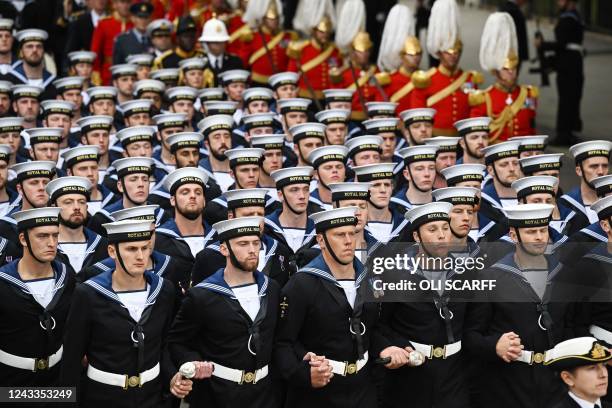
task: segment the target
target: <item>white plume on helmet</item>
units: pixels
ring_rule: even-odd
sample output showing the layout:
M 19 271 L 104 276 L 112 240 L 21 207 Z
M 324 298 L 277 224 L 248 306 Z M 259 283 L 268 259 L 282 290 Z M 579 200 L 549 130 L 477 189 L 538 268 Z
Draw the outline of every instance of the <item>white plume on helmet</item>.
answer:
M 279 16 L 280 24 L 281 26 L 283 23 L 283 10 L 282 5 L 280 0 L 249 0 L 244 14 L 242 18 L 243 22 L 247 23 L 250 27 L 255 27 L 260 24 L 266 14 L 268 9 L 273 1 L 275 2 L 277 11 Z
M 461 39 L 460 30 L 460 13 L 457 4 L 455 0 L 437 0 L 432 7 L 429 22 L 427 37 L 427 50 L 431 56 L 437 57 L 439 52 L 453 48 L 457 40 Z
M 481 39 L 479 56 L 480 64 L 483 70 L 489 71 L 499 70 L 503 67 L 505 62 L 510 55 L 518 56 L 518 44 L 515 25 L 513 20 L 509 13 L 501 12 L 495 12 L 490 15 L 485 23 Z
M 299 31 L 306 35 L 310 35 L 311 30 L 319 24 L 326 14 L 330 18 L 332 26 L 335 27 L 336 21 L 336 17 L 334 7 L 331 0 L 300 0 L 297 7 L 293 22 L 294 29 Z
M 344 51 L 348 50 L 355 36 L 361 31 L 365 31 L 366 21 L 366 10 L 363 0 L 346 0 L 338 17 L 335 39 L 336 44 L 340 50 Z
M 415 36 L 415 23 L 413 14 L 411 10 L 407 5 L 401 4 L 396 4 L 390 11 L 387 17 L 383 31 L 377 63 L 379 69 L 389 72 L 398 69 L 402 61 L 400 54 L 403 47 L 404 40 L 409 36 Z

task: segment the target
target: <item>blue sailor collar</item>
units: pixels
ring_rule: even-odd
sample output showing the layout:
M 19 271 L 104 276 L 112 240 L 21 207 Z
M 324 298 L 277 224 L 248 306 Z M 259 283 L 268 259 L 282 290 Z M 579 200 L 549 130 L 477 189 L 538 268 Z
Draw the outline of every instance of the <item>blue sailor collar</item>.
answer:
M 30 84 L 30 80 L 27 77 L 23 65 L 23 60 L 19 60 L 12 65 L 10 73 L 12 74 L 20 80 L 25 84 Z M 45 69 L 43 69 L 43 75 L 42 79 L 43 79 L 42 87 L 45 88 L 57 77 Z
M 493 182 L 484 184 L 481 193 L 481 198 L 486 201 L 490 203 L 493 207 L 497 208 L 503 211 L 501 201 L 499 196 L 496 190 Z
M 156 229 L 156 233 L 167 235 L 179 240 L 184 240 L 173 217 L 169 219 Z M 209 241 L 212 241 L 216 236 L 216 232 L 203 218 L 202 223 L 204 230 L 204 247 L 206 247 Z
M 19 259 L 18 259 L 10 263 L 0 267 L 0 278 L 8 283 L 13 285 L 20 289 L 27 294 L 31 294 L 31 293 L 26 283 L 22 279 L 17 270 Z M 50 263 L 53 271 L 55 283 L 53 291 L 54 294 L 64 286 L 67 274 L 66 265 L 61 262 L 55 260 Z
M 605 232 L 601 227 L 600 222 L 595 222 L 584 228 L 580 230 L 580 232 L 598 241 L 607 242 L 608 240 L 607 234 Z
M 109 299 L 115 301 L 124 307 L 125 307 L 116 293 L 112 288 L 112 274 L 116 271 L 113 268 L 112 270 L 103 272 L 86 281 L 85 283 L 104 296 Z M 149 271 L 145 271 L 144 277 L 149 286 L 149 290 L 145 306 L 146 307 L 154 304 L 162 288 L 164 280 L 159 276 Z
M 213 174 L 213 170 L 211 165 L 210 163 L 210 159 L 207 157 L 200 159 L 198 163 L 198 167 L 199 167 L 206 171 L 211 175 Z
M 515 262 L 514 257 L 515 251 L 511 251 L 502 258 L 495 263 L 492 267 L 500 269 L 514 274 L 527 281 L 522 271 Z M 550 282 L 558 273 L 562 269 L 562 265 L 554 255 L 550 254 L 545 255 L 548 265 L 548 276 L 547 281 Z M 554 267 L 550 268 L 554 265 Z
M 171 260 L 171 257 L 154 250 L 152 253 L 151 257 L 153 261 L 153 269 L 149 269 L 148 271 L 152 272 L 158 276 L 163 277 L 164 274 Z M 101 272 L 107 272 L 115 270 L 115 262 L 112 258 L 108 257 L 103 260 L 98 262 L 92 266 Z
M 86 239 L 85 257 L 94 252 L 100 243 L 102 239 L 102 237 L 91 230 L 85 227 L 83 231 Z M 63 252 L 58 245 L 58 251 Z
M 320 194 L 318 188 L 316 188 L 310 193 L 309 200 L 309 201 L 314 203 L 324 209 L 329 207 L 333 205 L 332 203 L 326 203 L 321 199 Z
M 551 254 L 560 246 L 570 238 L 566 235 L 557 231 L 557 230 L 549 225 L 548 229 L 550 244 L 548 245 L 546 254 Z M 514 243 L 508 234 L 507 234 L 499 238 L 500 240 L 508 242 L 514 245 Z
M 591 250 L 582 257 L 592 259 L 609 264 L 612 264 L 612 254 L 608 253 L 607 241 L 599 243 L 590 249 Z
M 467 239 L 466 246 L 465 250 L 459 251 L 452 251 L 448 254 L 455 257 L 468 257 L 472 258 L 476 256 L 480 253 L 481 249 L 479 245 L 470 237 L 468 235 Z
M 321 278 L 330 282 L 339 287 L 341 286 L 331 272 L 328 266 L 325 262 L 322 254 L 320 254 L 305 266 L 298 270 L 297 273 L 306 273 Z M 359 287 L 361 283 L 367 275 L 364 265 L 355 257 L 353 260 L 353 265 L 355 272 L 355 287 Z
M 272 228 L 277 234 L 283 235 L 284 233 L 283 228 L 280 223 L 280 219 L 279 219 L 282 209 L 278 209 L 269 215 L 265 217 L 265 224 Z M 305 231 L 303 244 L 309 242 L 315 235 L 315 224 L 313 220 L 307 217 L 306 229 Z
M 206 289 L 231 298 L 236 299 L 234 292 L 224 279 L 224 268 L 220 268 L 212 275 L 194 287 Z M 258 296 L 262 297 L 266 295 L 269 283 L 269 279 L 266 275 L 259 271 L 252 272 L 253 273 L 258 289 Z
M 392 202 L 399 205 L 404 207 L 407 210 L 412 208 L 413 204 L 409 202 L 406 196 L 407 191 L 409 186 L 405 186 L 405 187 L 398 191 L 390 200 Z
M 584 216 L 588 218 L 588 216 L 580 190 L 580 186 L 578 186 L 573 189 L 561 197 L 575 210 L 580 211 Z

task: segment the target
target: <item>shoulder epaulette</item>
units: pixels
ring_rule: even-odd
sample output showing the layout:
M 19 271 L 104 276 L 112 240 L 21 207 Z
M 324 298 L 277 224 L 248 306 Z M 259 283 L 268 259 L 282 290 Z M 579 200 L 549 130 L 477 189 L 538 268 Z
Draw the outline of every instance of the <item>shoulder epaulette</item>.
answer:
M 391 83 L 391 78 L 390 73 L 386 72 L 379 72 L 374 75 L 376 79 L 381 86 L 385 86 Z
M 254 39 L 254 34 L 251 28 L 247 25 L 246 25 L 240 29 L 240 33 L 239 37 L 240 41 L 245 42 L 250 42 Z
M 433 68 L 428 71 L 417 70 L 412 74 L 411 79 L 412 83 L 414 84 L 415 88 L 421 89 L 426 88 L 431 84 L 431 76 L 434 71 L 435 73 L 435 68 Z M 432 73 L 432 69 L 434 70 Z
M 162 64 L 164 59 L 173 53 L 174 51 L 173 49 L 169 49 L 154 59 L 152 66 L 152 69 L 158 69 L 162 68 Z
M 470 74 L 471 72 L 472 83 L 476 84 L 480 84 L 484 83 L 484 77 L 482 73 L 478 71 L 471 71 Z
M 309 40 L 303 40 L 299 41 L 293 41 L 289 42 L 287 49 L 287 55 L 291 58 L 296 59 L 300 58 L 302 50 L 306 47 L 309 42 Z
M 299 38 L 299 34 L 295 31 L 291 30 L 287 30 L 286 32 L 289 36 L 291 41 L 298 41 L 300 37 Z
M 537 98 L 539 97 L 539 87 L 532 85 L 528 85 L 527 87 L 532 98 Z
M 480 105 L 484 103 L 485 103 L 485 96 L 486 92 L 482 90 L 476 90 L 474 91 L 469 93 L 468 96 L 468 105 L 472 107 Z

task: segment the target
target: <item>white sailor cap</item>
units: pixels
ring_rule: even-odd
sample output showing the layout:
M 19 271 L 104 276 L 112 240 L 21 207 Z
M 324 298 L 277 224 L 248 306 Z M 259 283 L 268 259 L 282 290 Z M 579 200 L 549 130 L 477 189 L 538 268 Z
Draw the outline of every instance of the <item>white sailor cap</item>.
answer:
M 454 186 L 461 182 L 475 181 L 482 182 L 485 169 L 486 171 L 486 166 L 481 164 L 458 164 L 442 169 L 441 173 L 444 177 L 448 186 Z
M 14 101 L 20 98 L 24 98 L 26 97 L 38 99 L 40 95 L 43 91 L 43 88 L 38 86 L 23 84 L 12 85 L 11 90 Z
M 516 141 L 506 141 L 489 146 L 482 149 L 485 156 L 485 164 L 491 164 L 496 161 L 511 157 L 519 157 L 519 148 L 520 142 Z
M 67 168 L 72 168 L 76 164 L 81 162 L 90 161 L 99 161 L 100 150 L 99 146 L 95 145 L 84 145 L 82 146 L 78 146 L 67 150 L 61 155 L 65 163 Z
M 162 131 L 161 130 L 169 128 L 184 128 L 187 120 L 187 115 L 184 113 L 164 113 L 153 116 L 153 120 L 157 126 L 158 130 Z
M 78 76 L 70 76 L 54 80 L 53 84 L 57 90 L 58 93 L 62 93 L 69 90 L 82 90 L 85 78 Z
M 265 135 L 256 135 L 251 138 L 251 146 L 257 148 L 261 148 L 265 150 L 277 150 L 283 148 L 285 139 L 285 135 L 281 134 L 269 134 Z
M 280 169 L 272 172 L 270 175 L 275 182 L 277 190 L 281 190 L 283 187 L 294 184 L 310 184 L 313 168 L 309 166 L 299 166 L 293 167 Z
M 377 134 L 384 133 L 392 133 L 397 131 L 399 119 L 397 118 L 379 118 L 375 119 L 371 119 L 367 120 L 362 123 L 365 128 L 368 132 Z
M 454 205 L 476 205 L 478 202 L 478 195 L 479 191 L 477 188 L 469 187 L 446 187 L 433 190 L 432 193 L 433 200 L 437 202 L 448 202 Z
M 167 84 L 169 82 L 176 82 L 178 79 L 180 74 L 178 68 L 162 68 L 164 69 L 159 69 L 152 71 L 150 75 L 151 79 L 160 81 Z
M 299 79 L 299 75 L 294 72 L 280 72 L 269 77 L 268 80 L 269 85 L 275 90 L 280 87 L 286 85 L 297 85 Z
M 213 115 L 233 115 L 237 108 L 238 103 L 234 101 L 214 100 L 208 100 L 203 103 L 205 111 L 208 116 Z
M 0 18 L 0 30 L 13 32 L 12 31 L 14 26 L 14 22 L 12 19 L 4 18 Z
M 153 232 L 153 228 L 150 221 L 130 220 L 124 220 L 103 224 L 102 226 L 106 229 L 108 243 L 110 244 L 126 242 L 147 241 L 151 239 Z
M 22 231 L 33 228 L 45 226 L 55 226 L 59 225 L 59 214 L 62 208 L 54 207 L 42 207 L 15 212 L 11 216 L 16 220 L 18 231 Z
M 569 370 L 578 367 L 604 363 L 612 359 L 612 354 L 606 345 L 600 342 L 594 337 L 577 337 L 557 343 L 552 349 L 546 351 L 545 356 L 544 365 L 559 372 L 565 370 Z
M 512 137 L 507 140 L 512 141 L 520 141 L 519 152 L 543 151 L 547 145 L 548 135 L 531 135 L 529 136 L 518 136 Z
M 418 122 L 428 122 L 433 123 L 434 117 L 437 111 L 432 108 L 415 108 L 402 111 L 400 115 L 402 122 L 407 125 Z
M 254 235 L 259 236 L 261 233 L 260 225 L 264 217 L 253 216 L 251 217 L 240 217 L 217 222 L 212 227 L 217 233 L 220 242 L 225 242 L 233 238 Z
M 176 86 L 178 87 L 173 87 L 166 90 L 165 94 L 170 103 L 180 100 L 186 100 L 195 101 L 197 94 L 197 90 L 194 88 L 186 86 Z
M 382 150 L 381 146 L 383 141 L 381 137 L 376 135 L 365 135 L 352 138 L 345 142 L 345 145 L 348 149 L 348 155 L 351 159 L 358 153 L 364 151 L 374 151 L 381 152 Z
M 194 57 L 188 58 L 179 61 L 179 68 L 184 72 L 191 70 L 204 70 L 207 63 L 207 58 L 199 57 Z
M 86 196 L 88 200 L 91 192 L 92 184 L 87 178 L 74 176 L 64 176 L 52 180 L 46 185 L 45 189 L 49 197 L 51 202 L 55 203 L 60 196 L 68 194 L 80 194 Z
M 353 167 L 352 169 L 355 173 L 356 177 L 356 181 L 363 182 L 370 182 L 378 180 L 393 179 L 394 175 L 393 171 L 396 163 L 377 163 L 375 164 L 371 164 L 360 166 Z
M 530 228 L 548 226 L 554 206 L 549 204 L 521 204 L 506 207 L 504 208 L 510 227 L 521 228 Z
M 201 186 L 204 191 L 209 178 L 205 171 L 196 167 L 185 167 L 183 168 L 177 169 L 168 174 L 164 180 L 164 187 L 169 191 L 171 195 L 174 195 L 177 189 L 181 186 L 187 184 L 196 184 Z
M 231 83 L 238 82 L 247 82 L 250 76 L 250 72 L 246 70 L 238 69 L 228 70 L 223 72 L 218 75 L 221 82 L 223 86 L 225 86 Z
M 350 115 L 350 110 L 344 109 L 326 109 L 328 110 L 323 110 L 316 113 L 315 117 L 317 121 L 326 125 L 335 123 L 339 123 L 346 124 Z
M 559 180 L 555 177 L 549 176 L 527 176 L 514 181 L 511 185 L 511 188 L 516 191 L 517 197 L 519 201 L 532 194 L 546 193 L 555 196 L 555 188 L 558 184 Z
M 29 136 L 29 145 L 34 146 L 35 144 L 46 143 L 54 143 L 58 144 L 62 141 L 63 128 L 55 127 L 51 128 L 45 127 L 39 128 L 32 128 L 25 130 Z
M 44 30 L 33 28 L 21 30 L 14 35 L 16 39 L 20 44 L 24 44 L 25 42 L 34 41 L 43 42 L 48 39 L 48 33 Z
M 519 161 L 523 174 L 530 175 L 537 171 L 558 170 L 561 168 L 562 164 L 561 158 L 565 155 L 562 153 L 553 153 L 549 154 L 543 154 L 531 156 L 519 159 Z
M 382 116 L 387 117 L 396 117 L 396 110 L 399 103 L 393 102 L 366 102 L 366 108 L 368 117 Z
M 254 87 L 243 90 L 245 91 L 242 94 L 243 103 L 247 106 L 250 102 L 257 101 L 263 101 L 270 102 L 273 98 L 273 92 L 271 89 L 262 87 Z
M 5 117 L 0 119 L 0 133 L 16 132 L 20 132 L 23 130 L 23 126 L 24 118 L 22 117 Z
M 14 164 L 11 168 L 16 174 L 17 182 L 19 183 L 27 179 L 36 178 L 46 178 L 51 179 L 54 177 L 56 169 L 56 163 L 52 161 L 31 161 L 29 162 L 25 162 Z
M 165 83 L 159 80 L 153 79 L 143 79 L 138 81 L 134 85 L 134 95 L 139 97 L 146 92 L 150 92 L 157 93 L 161 95 L 164 91 L 166 87 Z
M 337 183 L 328 184 L 332 194 L 332 201 L 337 203 L 342 200 L 368 200 L 370 196 L 369 189 L 371 184 L 360 182 L 343 182 Z
M 129 157 L 116 160 L 112 163 L 113 167 L 117 170 L 117 175 L 119 179 L 121 179 L 126 176 L 130 174 L 140 174 L 142 173 L 150 175 L 153 171 L 154 161 L 152 158 L 144 157 Z
M 203 132 L 203 133 L 206 138 L 209 134 L 218 130 L 223 130 L 231 132 L 234 124 L 233 116 L 227 115 L 217 114 L 219 115 L 211 115 L 206 117 L 200 121 L 197 125 L 199 130 Z
M 224 154 L 229 160 L 230 168 L 234 169 L 236 167 L 240 165 L 255 165 L 259 166 L 262 157 L 265 149 L 255 148 L 237 148 L 235 149 L 230 149 L 225 151 Z
M 156 222 L 156 216 L 155 212 L 159 209 L 159 205 L 140 205 L 138 206 L 119 210 L 114 212 L 110 214 L 111 218 L 115 221 L 131 220 L 148 221 L 149 223 Z
M 324 146 L 313 149 L 309 154 L 308 159 L 312 166 L 316 169 L 324 163 L 331 161 L 339 161 L 345 163 L 348 152 L 348 147 L 341 145 L 327 145 L 329 146 Z
M 274 113 L 270 112 L 256 113 L 242 116 L 242 120 L 245 126 L 245 129 L 248 131 L 255 128 L 268 127 L 273 127 L 274 121 Z
M 113 65 L 110 67 L 111 75 L 112 73 L 112 78 L 117 78 L 123 76 L 136 76 L 137 70 L 137 69 L 136 65 L 130 64 L 124 63 L 126 64 L 119 64 Z
M 81 130 L 81 134 L 84 135 L 90 131 L 99 130 L 103 130 L 110 131 L 113 121 L 113 117 L 106 115 L 93 115 L 80 118 L 77 122 L 77 126 L 79 126 Z
M 250 188 L 248 189 L 243 189 L 229 190 L 223 194 L 227 201 L 227 206 L 228 210 L 232 210 L 238 208 L 257 206 L 265 208 L 266 196 L 268 189 L 262 188 Z
M 127 63 L 141 67 L 151 67 L 153 63 L 154 58 L 153 55 L 145 53 L 141 53 L 143 54 L 133 54 L 128 56 L 126 60 Z
M 1 80 L 0 81 L 0 94 L 6 94 L 10 95 L 11 93 L 11 88 L 13 85 L 13 83 L 9 81 Z
M 132 100 L 126 101 L 120 104 L 119 108 L 125 118 L 135 114 L 140 113 L 144 113 L 151 114 L 152 100 L 148 99 L 134 99 Z
M 170 148 L 171 153 L 174 153 L 179 150 L 185 148 L 199 148 L 203 139 L 203 135 L 198 132 L 180 132 L 172 135 L 166 140 Z
M 427 145 L 434 145 L 438 147 L 437 153 L 453 152 L 457 152 L 458 148 L 458 143 L 461 138 L 460 137 L 446 136 L 438 136 L 426 139 L 423 142 Z
M 609 158 L 612 147 L 612 142 L 605 140 L 594 140 L 576 144 L 570 147 L 569 150 L 570 154 L 574 157 L 576 164 L 580 163 L 584 160 L 593 157 L 604 157 Z
M 162 33 L 169 35 L 173 32 L 173 25 L 171 21 L 166 19 L 155 19 L 147 25 L 146 30 L 147 36 L 151 38 L 155 35 Z
M 293 136 L 293 140 L 294 144 L 300 143 L 298 142 L 303 139 L 312 137 L 316 137 L 322 140 L 325 140 L 325 130 L 326 126 L 323 124 L 315 122 L 308 122 L 295 125 L 289 128 L 289 133 Z
M 435 162 L 438 149 L 438 145 L 418 145 L 414 146 L 410 146 L 402 149 L 400 149 L 398 153 L 402 156 L 406 165 L 417 162 L 422 161 L 433 161 Z
M 133 126 L 131 127 L 127 127 L 117 132 L 116 136 L 122 145 L 122 147 L 126 148 L 130 144 L 143 141 L 152 143 L 155 132 L 155 127 L 151 126 Z
M 79 63 L 87 63 L 92 64 L 96 57 L 96 53 L 91 51 L 81 50 L 76 51 L 72 51 L 67 54 L 69 60 L 72 65 L 75 65 Z
M 12 148 L 10 145 L 4 144 L 0 144 L 0 161 L 3 161 L 7 163 L 10 161 L 10 157 L 12 153 Z
M 224 92 L 223 88 L 219 87 L 215 87 L 213 88 L 205 88 L 199 91 L 198 99 L 203 102 L 210 101 L 222 101 L 224 98 Z
M 310 99 L 302 98 L 284 98 L 286 99 L 281 99 L 277 101 L 277 106 L 281 114 L 285 114 L 291 112 L 306 112 L 308 109 L 312 101 Z
M 352 89 L 326 89 L 322 91 L 324 95 L 325 103 L 328 104 L 331 102 L 351 102 L 355 91 Z
M 609 220 L 612 215 L 612 195 L 604 197 L 599 199 L 590 206 L 590 209 L 594 211 L 598 214 L 598 218 L 601 220 Z
M 115 101 L 117 94 L 117 88 L 109 86 L 98 86 L 92 87 L 87 89 L 86 92 L 89 98 L 88 105 L 98 100 L 105 100 L 107 99 Z
M 457 130 L 459 135 L 462 136 L 474 132 L 489 132 L 489 126 L 492 120 L 490 117 L 475 117 L 461 120 L 454 123 L 454 126 Z
M 410 223 L 410 227 L 411 231 L 416 231 L 421 226 L 431 222 L 442 221 L 450 221 L 450 213 L 453 207 L 452 203 L 444 201 L 437 201 L 413 207 L 407 211 L 404 216 Z
M 589 182 L 594 186 L 596 193 L 598 197 L 604 197 L 608 195 L 608 194 L 612 192 L 612 175 L 603 175 L 605 176 L 596 177 Z
M 315 223 L 316 233 L 322 233 L 333 228 L 337 228 L 345 226 L 356 226 L 358 221 L 356 215 L 358 208 L 353 206 L 348 206 L 319 212 L 309 215 L 309 218 Z
M 53 99 L 49 99 L 41 102 L 42 113 L 43 117 L 53 114 L 62 114 L 72 116 L 75 108 L 76 110 L 76 106 L 72 101 Z

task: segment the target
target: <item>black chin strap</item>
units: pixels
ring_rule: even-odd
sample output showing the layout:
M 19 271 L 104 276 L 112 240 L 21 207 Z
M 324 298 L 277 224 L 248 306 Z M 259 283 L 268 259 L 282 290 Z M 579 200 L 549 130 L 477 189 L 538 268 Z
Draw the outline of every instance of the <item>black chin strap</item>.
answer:
M 419 192 L 426 193 L 431 191 L 431 189 L 427 190 L 425 190 L 419 187 L 414 178 L 411 172 L 410 167 L 408 164 L 406 167 L 411 180 L 410 185 L 412 187 L 416 188 Z
M 301 151 L 301 149 L 299 143 L 297 145 L 298 154 L 300 159 L 307 165 L 311 165 L 304 157 Z
M 345 266 L 351 264 L 352 260 L 348 262 L 343 262 L 338 258 L 333 250 L 330 245 L 327 236 L 327 231 L 323 231 L 322 235 L 328 251 L 334 260 L 338 263 Z
M 519 229 L 517 228 L 515 229 L 516 233 L 518 242 L 518 244 L 523 251 L 530 255 L 535 256 L 539 255 L 540 254 L 535 254 L 527 249 L 527 248 L 524 244 L 521 238 Z
M 417 228 L 416 232 L 420 242 L 420 246 L 423 251 L 428 257 L 435 258 L 435 256 L 428 251 L 424 241 L 423 240 L 420 234 L 420 232 Z
M 586 179 L 585 174 L 583 167 L 583 162 L 580 162 L 579 167 L 580 167 L 582 176 L 581 177 L 583 180 L 591 190 L 596 190 L 595 186 L 591 182 Z
M 307 210 L 303 211 L 296 211 L 289 203 L 289 199 L 288 201 L 285 197 L 284 199 L 284 203 L 291 212 L 297 215 L 300 215 L 302 214 Z M 284 191 L 285 190 L 281 189 L 281 192 L 283 192 L 283 196 L 285 195 Z
M 380 206 L 374 203 L 371 199 L 371 197 L 368 197 L 368 200 L 367 200 L 370 204 L 376 208 L 376 209 L 381 210 L 387 207 L 385 206 Z
M 124 271 L 131 277 L 135 277 L 135 275 L 129 272 L 129 271 L 125 265 L 122 257 L 120 251 L 119 247 L 119 243 L 115 243 L 114 245 L 119 263 Z
M 40 260 L 34 253 L 31 248 L 31 244 L 29 236 L 29 232 L 28 230 L 24 230 L 24 236 L 27 246 L 28 251 L 33 258 L 38 262 L 42 264 L 48 263 L 47 262 Z
M 493 175 L 496 180 L 504 187 L 506 188 L 510 188 L 512 183 L 503 182 L 501 179 L 499 179 L 495 165 L 495 162 L 492 163 L 493 171 Z
M 22 183 L 19 184 L 22 186 L 22 198 L 33 208 L 37 208 L 37 206 L 29 200 L 26 193 Z
M 247 269 L 239 262 L 234 253 L 228 240 L 225 243 L 228 249 L 230 261 L 231 263 L 234 267 L 243 271 L 247 271 Z
M 411 146 L 415 146 L 419 145 L 415 140 L 411 132 L 410 127 L 411 126 L 406 127 L 406 128 L 408 135 L 408 142 L 409 142 Z
M 137 203 L 133 200 L 131 198 L 128 193 L 126 184 L 125 183 L 125 177 L 123 177 L 119 180 L 121 180 L 123 188 L 123 194 L 128 200 L 131 203 L 135 206 L 138 206 L 142 204 L 143 203 Z
M 467 135 L 464 135 L 463 138 L 465 146 L 465 152 L 471 157 L 476 159 L 478 158 L 475 153 L 470 148 L 467 141 Z

